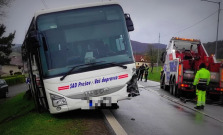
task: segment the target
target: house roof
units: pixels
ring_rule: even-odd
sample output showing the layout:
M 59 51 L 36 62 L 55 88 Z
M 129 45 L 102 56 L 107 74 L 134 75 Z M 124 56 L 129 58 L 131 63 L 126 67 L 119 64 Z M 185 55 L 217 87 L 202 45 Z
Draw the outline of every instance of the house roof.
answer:
M 148 58 L 147 59 L 145 55 L 134 54 L 135 61 L 138 62 L 148 62 L 149 61 Z

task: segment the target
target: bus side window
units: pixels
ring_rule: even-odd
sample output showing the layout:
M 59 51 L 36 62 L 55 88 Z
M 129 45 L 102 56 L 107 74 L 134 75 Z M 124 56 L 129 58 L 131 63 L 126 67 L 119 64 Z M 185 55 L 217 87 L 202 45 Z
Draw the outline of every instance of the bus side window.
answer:
M 66 44 L 64 40 L 64 36 L 63 31 L 62 31 L 58 29 L 51 29 L 44 32 L 46 37 L 46 41 L 49 48 L 48 47 L 48 52 L 45 54 L 47 54 L 47 58 L 50 64 L 48 65 L 50 70 L 51 69 L 62 67 L 67 64 L 66 63 L 67 53 Z

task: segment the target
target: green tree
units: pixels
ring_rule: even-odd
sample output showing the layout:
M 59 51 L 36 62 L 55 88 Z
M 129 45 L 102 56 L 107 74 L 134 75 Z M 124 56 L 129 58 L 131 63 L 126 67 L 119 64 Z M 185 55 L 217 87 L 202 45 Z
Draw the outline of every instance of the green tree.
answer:
M 155 63 L 157 63 L 157 53 L 158 55 L 157 49 L 155 49 L 151 44 L 149 47 L 148 45 L 148 50 L 146 54 L 146 57 L 148 57 L 150 61 L 151 65 L 151 74 L 153 72 L 153 68 Z
M 0 65 L 6 65 L 10 63 L 10 59 L 9 56 L 12 51 L 12 46 L 13 46 L 12 42 L 15 36 L 15 30 L 14 33 L 11 33 L 6 37 L 2 35 L 6 32 L 5 31 L 6 27 L 2 24 L 0 24 Z
M 153 72 L 153 68 L 155 63 L 157 63 L 158 52 L 158 48 L 153 47 L 156 45 L 149 45 L 147 51 L 146 55 L 147 59 L 149 59 L 150 64 L 151 62 L 151 74 Z M 162 55 L 162 52 L 166 50 L 163 48 L 164 49 L 159 49 L 159 57 L 158 61 L 159 65 L 162 65 L 162 61 L 161 63 L 160 59 Z

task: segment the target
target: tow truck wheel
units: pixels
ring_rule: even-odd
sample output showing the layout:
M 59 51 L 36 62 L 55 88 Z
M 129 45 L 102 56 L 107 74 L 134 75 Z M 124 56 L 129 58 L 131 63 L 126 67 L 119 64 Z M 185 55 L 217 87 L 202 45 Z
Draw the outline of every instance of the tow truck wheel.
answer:
M 170 94 L 173 95 L 173 80 L 171 78 L 169 85 L 170 83 Z
M 162 74 L 160 81 L 160 88 L 163 89 L 164 89 L 164 79 L 165 79 L 163 75 Z
M 164 90 L 169 91 L 169 85 L 165 85 L 164 83 L 163 88 L 164 86 Z
M 162 79 L 161 83 L 162 82 L 161 84 L 163 84 L 159 86 L 162 87 L 164 90 L 169 91 L 169 86 L 165 84 L 165 75 L 163 75 Z
M 173 90 L 173 94 L 176 98 L 178 94 L 178 92 L 177 87 L 178 89 L 178 87 L 176 83 L 175 78 L 173 80 L 173 87 L 172 85 Z
M 176 85 L 176 97 L 179 98 L 181 97 L 182 93 L 181 89 L 178 88 L 178 85 Z

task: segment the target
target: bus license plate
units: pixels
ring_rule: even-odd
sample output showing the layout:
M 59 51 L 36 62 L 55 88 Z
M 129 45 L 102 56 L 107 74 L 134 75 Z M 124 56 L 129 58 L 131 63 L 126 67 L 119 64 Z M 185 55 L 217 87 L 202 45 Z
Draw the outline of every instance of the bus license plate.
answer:
M 89 105 L 89 107 L 100 107 L 102 104 L 106 106 L 111 106 L 111 97 L 103 97 L 99 99 L 91 99 L 88 101 Z

